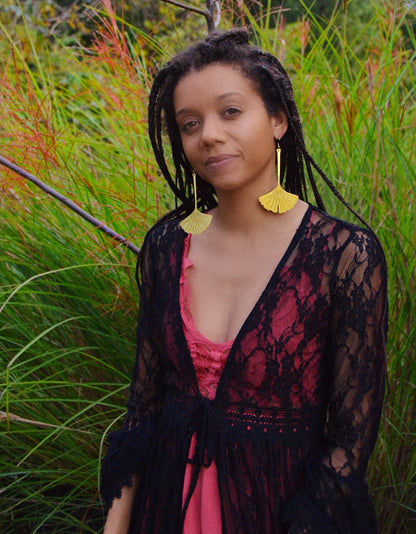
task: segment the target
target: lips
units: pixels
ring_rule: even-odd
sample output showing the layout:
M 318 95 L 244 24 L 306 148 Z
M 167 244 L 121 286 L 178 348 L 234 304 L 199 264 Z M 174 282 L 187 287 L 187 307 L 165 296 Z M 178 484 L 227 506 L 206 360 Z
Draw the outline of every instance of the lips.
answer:
M 219 168 L 225 166 L 229 163 L 230 163 L 237 157 L 231 154 L 221 154 L 219 155 L 210 157 L 204 162 L 204 166 L 208 168 L 213 169 Z

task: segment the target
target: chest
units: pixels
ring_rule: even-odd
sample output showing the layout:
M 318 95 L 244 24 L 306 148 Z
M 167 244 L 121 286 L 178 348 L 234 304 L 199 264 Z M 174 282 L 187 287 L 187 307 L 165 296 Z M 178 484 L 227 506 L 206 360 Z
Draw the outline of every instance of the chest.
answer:
M 330 297 L 325 262 L 312 262 L 309 256 L 294 250 L 274 270 L 263 291 L 258 285 L 260 296 L 252 294 L 254 305 L 249 304 L 240 316 L 239 323 L 234 326 L 235 339 L 219 385 L 220 394 L 232 395 L 236 402 L 251 402 L 254 397 L 265 406 L 287 406 L 297 408 L 311 404 L 318 404 L 323 397 L 323 386 L 325 379 L 325 362 L 330 341 Z M 183 332 L 180 312 L 178 283 L 181 266 L 171 265 L 170 269 L 177 274 L 173 290 L 160 284 L 160 299 L 165 302 L 159 309 L 161 314 L 157 319 L 165 345 L 165 354 L 169 370 L 169 381 L 177 388 L 197 388 L 192 362 Z M 226 281 L 231 272 L 225 265 L 224 270 L 217 275 L 215 282 Z M 206 293 L 207 302 L 215 302 L 213 286 Z M 224 291 L 226 298 L 221 293 L 218 297 L 224 304 L 230 294 Z M 243 285 L 236 289 L 236 297 L 243 289 Z M 234 301 L 238 310 L 242 299 Z
M 222 254 L 210 255 L 198 255 L 198 250 L 191 249 L 190 258 L 193 264 L 186 272 L 191 294 L 190 307 L 196 328 L 206 337 L 216 343 L 222 343 L 234 339 L 252 310 L 261 297 L 284 254 L 286 247 L 280 247 L 254 249 L 246 248 L 242 250 L 232 251 L 223 250 Z

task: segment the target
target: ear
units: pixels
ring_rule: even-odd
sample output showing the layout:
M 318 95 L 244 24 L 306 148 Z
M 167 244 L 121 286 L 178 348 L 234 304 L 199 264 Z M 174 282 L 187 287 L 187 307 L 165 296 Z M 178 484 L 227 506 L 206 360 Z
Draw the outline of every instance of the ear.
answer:
M 279 139 L 283 137 L 283 136 L 286 132 L 288 128 L 288 122 L 286 114 L 284 112 L 280 112 L 278 113 L 272 117 L 273 124 L 274 134 L 275 139 Z

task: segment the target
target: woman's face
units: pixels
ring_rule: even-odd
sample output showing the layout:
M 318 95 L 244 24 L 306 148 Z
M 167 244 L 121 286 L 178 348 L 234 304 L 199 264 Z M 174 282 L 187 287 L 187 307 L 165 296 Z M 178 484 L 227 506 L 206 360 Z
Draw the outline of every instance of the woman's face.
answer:
M 236 67 L 220 64 L 213 64 L 199 71 L 192 71 L 179 80 L 174 92 L 174 108 L 185 154 L 196 173 L 213 186 L 218 193 L 251 186 L 256 194 L 263 194 L 275 186 L 275 140 L 283 136 L 287 128 L 287 121 L 284 114 L 273 116 L 269 115 L 261 97 L 248 78 L 243 75 Z

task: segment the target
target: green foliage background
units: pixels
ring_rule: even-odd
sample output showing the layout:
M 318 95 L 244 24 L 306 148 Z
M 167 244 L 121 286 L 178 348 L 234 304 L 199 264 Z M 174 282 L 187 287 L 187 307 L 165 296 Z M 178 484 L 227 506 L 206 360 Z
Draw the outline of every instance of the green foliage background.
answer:
M 134 357 L 134 340 L 138 297 L 134 279 L 135 255 L 96 230 L 11 171 L 0 168 L 0 531 L 6 534 L 100 532 L 103 522 L 103 510 L 98 496 L 99 466 L 107 433 L 121 424 Z M 415 290 L 415 68 L 414 7 L 394 0 L 304 3 L 300 13 L 282 11 L 276 1 L 222 2 L 221 28 L 244 23 L 253 29 L 253 41 L 276 53 L 291 74 L 309 149 L 353 207 L 369 221 L 384 243 L 390 270 L 389 390 L 379 438 L 370 471 L 370 484 L 376 503 L 382 534 L 409 533 L 416 531 L 416 437 Z M 158 173 L 147 136 L 146 102 L 154 70 L 175 52 L 207 33 L 204 18 L 159 2 L 127 2 L 113 10 L 109 2 L 44 0 L 37 2 L 0 0 L 0 154 L 30 171 L 139 246 L 146 231 L 155 220 L 173 206 L 173 200 Z M 330 213 L 355 220 L 322 185 L 321 189 Z M 299 7 L 300 3 L 286 1 L 283 7 Z

